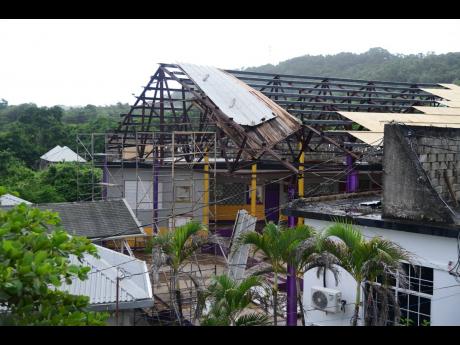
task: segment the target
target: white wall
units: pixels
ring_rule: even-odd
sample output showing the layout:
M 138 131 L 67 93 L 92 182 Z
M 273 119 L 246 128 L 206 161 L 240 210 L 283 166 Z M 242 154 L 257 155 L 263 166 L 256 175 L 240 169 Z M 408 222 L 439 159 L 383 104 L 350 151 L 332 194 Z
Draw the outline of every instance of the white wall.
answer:
M 456 281 L 454 277 L 448 273 L 447 267 L 449 261 L 457 262 L 457 239 L 443 237 L 361 226 L 356 226 L 364 235 L 370 237 L 381 236 L 397 243 L 404 248 L 414 254 L 415 264 L 434 268 L 434 290 L 431 302 L 431 325 L 460 325 L 460 282 Z M 354 304 L 346 305 L 345 313 L 327 314 L 321 311 L 315 310 L 306 312 L 306 322 L 321 325 L 349 325 L 353 312 Z M 341 269 L 339 284 L 336 288 L 332 273 L 327 273 L 327 287 L 340 290 L 346 303 L 354 303 L 355 298 L 356 282 L 348 273 Z M 323 286 L 322 277 L 316 278 L 316 269 L 306 273 L 304 277 L 304 299 L 305 309 L 312 309 L 310 302 L 311 286 Z M 305 219 L 305 223 L 320 231 L 332 224 L 331 222 L 311 219 Z M 458 286 L 445 288 L 452 285 Z

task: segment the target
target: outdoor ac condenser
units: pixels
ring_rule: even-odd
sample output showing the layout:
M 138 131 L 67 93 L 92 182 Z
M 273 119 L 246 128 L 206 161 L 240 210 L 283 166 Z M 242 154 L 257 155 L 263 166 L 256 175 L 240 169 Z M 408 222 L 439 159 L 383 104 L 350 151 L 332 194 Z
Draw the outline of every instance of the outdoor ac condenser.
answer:
M 340 311 L 342 295 L 340 291 L 338 290 L 321 287 L 311 287 L 311 305 L 316 309 L 332 313 L 336 313 Z

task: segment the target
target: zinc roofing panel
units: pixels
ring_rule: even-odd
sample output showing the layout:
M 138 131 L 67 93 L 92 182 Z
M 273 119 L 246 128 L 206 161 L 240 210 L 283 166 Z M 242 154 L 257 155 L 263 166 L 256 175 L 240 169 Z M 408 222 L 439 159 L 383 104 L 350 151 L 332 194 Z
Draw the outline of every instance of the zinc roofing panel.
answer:
M 119 282 L 119 302 L 133 302 L 141 300 L 151 300 L 153 297 L 150 280 L 146 264 L 145 262 L 140 260 L 97 245 L 96 246 L 100 259 L 89 255 L 84 255 L 83 262 L 79 262 L 75 256 L 70 257 L 72 264 L 87 266 L 91 269 L 88 275 L 88 279 L 83 281 L 77 278 L 73 278 L 71 284 L 62 284 L 59 290 L 68 292 L 74 295 L 81 295 L 89 297 L 89 303 L 93 305 L 102 303 L 107 304 L 111 304 L 116 303 L 116 284 L 117 276 L 122 277 Z
M 260 124 L 275 117 L 272 111 L 266 104 L 249 92 L 246 88 L 242 87 L 236 78 L 229 74 L 221 70 L 214 67 L 190 64 L 186 63 L 180 63 L 179 65 L 182 69 L 219 108 L 224 113 L 240 125 L 251 126 L 255 126 Z
M 385 124 L 393 121 L 416 125 L 443 127 L 451 127 L 456 128 L 460 127 L 460 116 L 456 116 L 452 115 L 448 116 L 444 115 L 414 114 L 388 113 L 374 113 L 352 112 L 338 112 L 343 116 L 353 121 L 374 132 L 382 132 Z
M 449 116 L 453 115 L 456 116 L 460 116 L 460 109 L 458 108 L 444 107 L 436 107 L 418 106 L 414 106 L 412 107 L 416 109 L 423 112 L 424 114 L 431 115 L 440 115 Z
M 447 106 L 447 107 L 454 108 L 460 108 L 460 101 L 439 101 L 439 103 L 440 103 Z
M 448 100 L 457 102 L 460 101 L 460 89 L 455 88 L 453 89 L 424 89 L 422 88 L 421 90 L 432 94 L 445 99 Z
M 383 141 L 384 133 L 382 132 L 361 131 L 360 131 L 350 131 L 346 132 L 348 133 L 365 143 L 371 146 L 379 146 L 381 145 Z

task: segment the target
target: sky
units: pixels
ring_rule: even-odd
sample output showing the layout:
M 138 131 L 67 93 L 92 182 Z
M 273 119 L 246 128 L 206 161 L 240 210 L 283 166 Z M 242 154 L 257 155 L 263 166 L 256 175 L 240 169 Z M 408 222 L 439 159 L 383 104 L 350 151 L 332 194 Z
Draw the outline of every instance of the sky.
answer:
M 362 53 L 373 47 L 381 47 L 393 53 L 407 54 L 433 52 L 437 54 L 460 51 L 460 20 L 384 20 L 380 19 L 366 20 L 353 19 L 341 20 L 248 20 L 157 20 L 14 20 L 0 19 L 0 97 L 12 104 L 31 102 L 41 106 L 65 105 L 72 106 L 113 104 L 117 102 L 134 103 L 133 94 L 138 94 L 161 62 L 173 63 L 182 62 L 211 65 L 227 69 L 257 66 L 269 63 L 273 64 L 302 55 L 327 55 L 342 52 Z

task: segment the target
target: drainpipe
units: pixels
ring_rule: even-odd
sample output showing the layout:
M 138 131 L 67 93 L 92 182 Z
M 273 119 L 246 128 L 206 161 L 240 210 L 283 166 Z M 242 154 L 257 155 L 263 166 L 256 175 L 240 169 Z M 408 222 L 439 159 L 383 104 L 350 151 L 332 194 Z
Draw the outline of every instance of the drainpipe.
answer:
M 295 267 L 288 264 L 287 269 L 287 326 L 297 326 L 297 299 L 296 282 Z M 288 196 L 290 201 L 294 200 L 295 196 L 295 186 L 291 183 L 288 188 Z M 288 226 L 291 228 L 295 227 L 296 223 L 295 217 L 289 215 L 288 220 Z
M 347 170 L 352 169 L 347 173 L 346 186 L 346 193 L 352 193 L 357 192 L 359 188 L 359 184 L 358 173 L 353 167 L 354 160 L 352 156 L 348 155 L 346 156 L 346 160 Z

